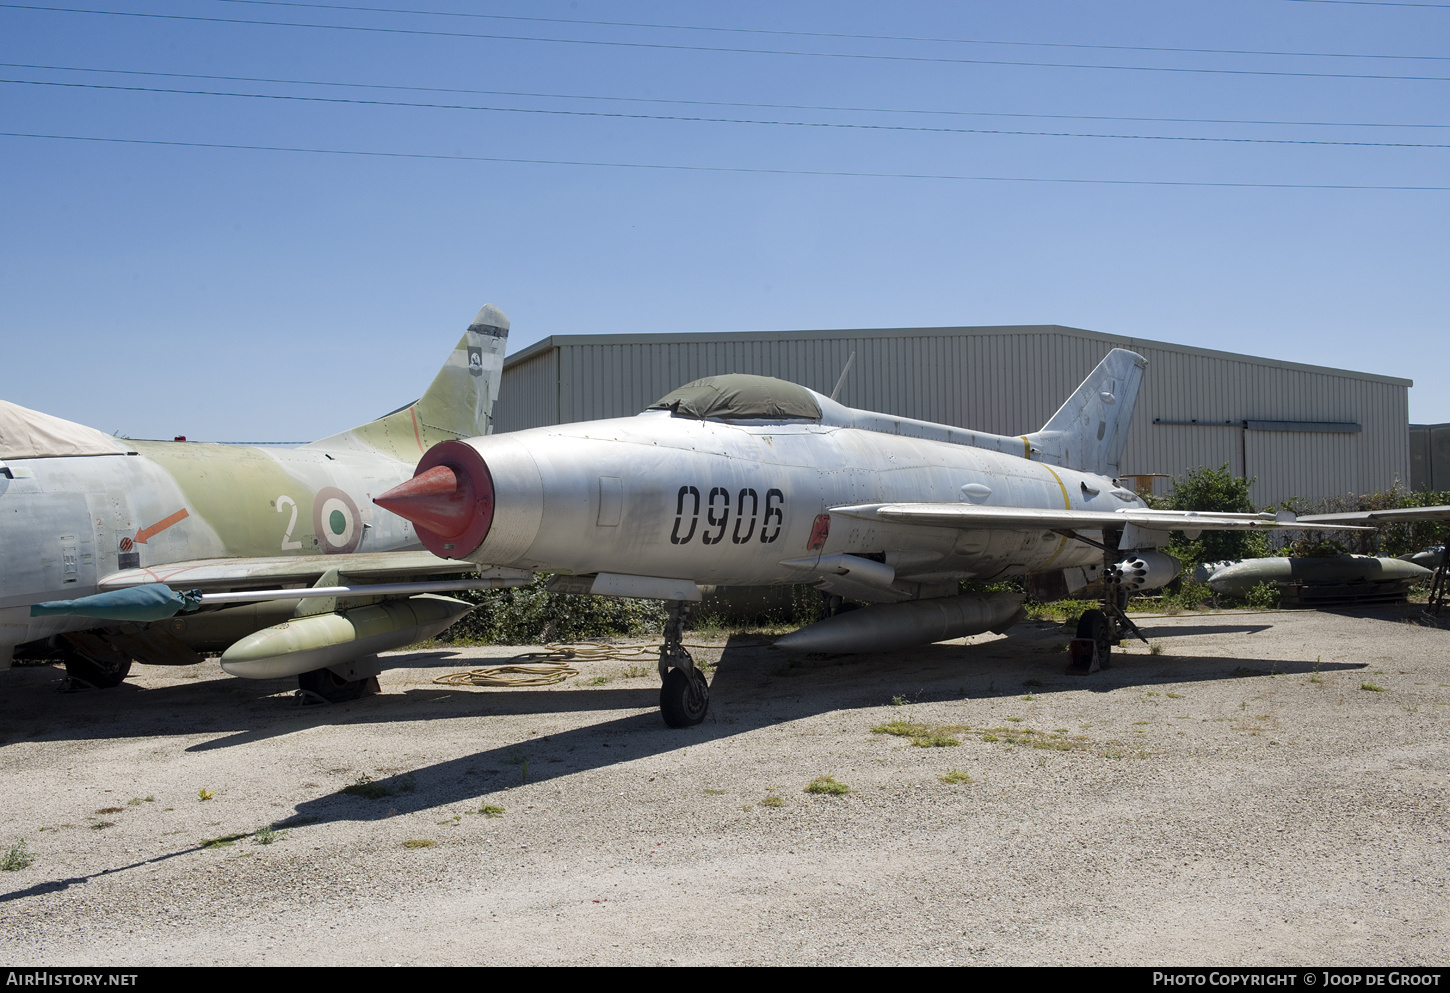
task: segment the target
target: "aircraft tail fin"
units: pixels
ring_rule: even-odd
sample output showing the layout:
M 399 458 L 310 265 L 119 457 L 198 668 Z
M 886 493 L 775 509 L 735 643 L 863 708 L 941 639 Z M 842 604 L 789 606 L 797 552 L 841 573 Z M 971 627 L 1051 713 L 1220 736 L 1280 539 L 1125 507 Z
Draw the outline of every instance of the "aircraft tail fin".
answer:
M 411 464 L 439 441 L 480 436 L 492 432 L 493 412 L 501 379 L 509 322 L 501 310 L 490 303 L 480 310 L 423 396 L 417 401 L 363 425 L 312 443 L 309 448 L 374 449 Z
M 1084 381 L 1040 431 L 1025 436 L 1033 450 L 1033 458 L 1068 468 L 1112 476 L 1117 476 L 1146 362 L 1142 356 L 1125 349 L 1113 349 Z

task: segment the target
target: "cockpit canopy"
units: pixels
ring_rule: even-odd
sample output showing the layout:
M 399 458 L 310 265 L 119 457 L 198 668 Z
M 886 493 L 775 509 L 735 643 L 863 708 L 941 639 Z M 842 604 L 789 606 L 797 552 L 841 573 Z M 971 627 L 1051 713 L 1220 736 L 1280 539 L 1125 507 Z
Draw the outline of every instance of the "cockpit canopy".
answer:
M 822 411 L 811 390 L 777 378 L 742 374 L 728 374 L 701 378 L 678 388 L 650 406 L 647 410 L 669 410 L 673 416 L 700 419 L 747 420 L 822 420 Z
M 124 454 L 128 449 L 125 442 L 95 429 L 23 407 L 6 401 L 0 401 L 0 459 L 25 459 L 55 457 Z

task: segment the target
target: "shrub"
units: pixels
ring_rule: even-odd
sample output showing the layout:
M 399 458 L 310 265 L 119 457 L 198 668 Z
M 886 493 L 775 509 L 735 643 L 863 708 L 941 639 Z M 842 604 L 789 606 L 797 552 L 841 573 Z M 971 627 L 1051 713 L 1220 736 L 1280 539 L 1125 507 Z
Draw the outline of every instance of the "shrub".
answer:
M 587 595 L 552 593 L 546 589 L 547 578 L 540 577 L 524 587 L 468 591 L 456 595 L 461 599 L 479 604 L 438 638 L 446 643 L 533 644 L 580 641 L 609 636 L 645 636 L 662 634 L 666 613 L 662 602 Z

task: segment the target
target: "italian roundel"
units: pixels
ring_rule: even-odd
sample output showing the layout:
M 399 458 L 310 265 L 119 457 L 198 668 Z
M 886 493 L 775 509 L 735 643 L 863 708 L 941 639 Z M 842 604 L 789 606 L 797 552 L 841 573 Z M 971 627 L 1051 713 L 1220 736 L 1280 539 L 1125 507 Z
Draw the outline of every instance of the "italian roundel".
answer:
M 358 509 L 352 499 L 343 491 L 334 487 L 325 487 L 317 492 L 313 505 L 313 519 L 314 529 L 323 553 L 350 553 L 356 550 L 361 538 L 362 530 Z

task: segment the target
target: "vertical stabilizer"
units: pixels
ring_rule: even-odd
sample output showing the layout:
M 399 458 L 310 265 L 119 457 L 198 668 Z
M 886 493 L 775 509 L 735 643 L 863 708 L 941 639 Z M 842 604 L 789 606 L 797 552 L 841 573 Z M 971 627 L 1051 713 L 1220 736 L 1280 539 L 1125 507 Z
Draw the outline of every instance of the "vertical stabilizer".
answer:
M 351 430 L 312 443 L 308 448 L 366 450 L 380 451 L 411 464 L 437 442 L 478 436 L 492 433 L 492 415 L 501 379 L 509 322 L 503 312 L 492 304 L 482 307 L 423 396 L 414 403 Z
M 1117 475 L 1146 362 L 1142 356 L 1125 349 L 1113 349 L 1101 362 L 1040 431 L 1026 436 L 1032 448 L 1034 459 L 1068 468 L 1112 476 Z

